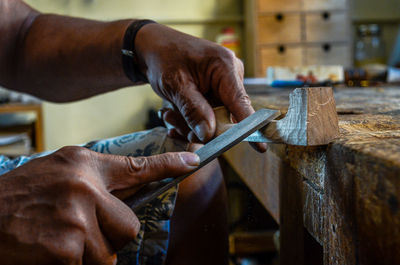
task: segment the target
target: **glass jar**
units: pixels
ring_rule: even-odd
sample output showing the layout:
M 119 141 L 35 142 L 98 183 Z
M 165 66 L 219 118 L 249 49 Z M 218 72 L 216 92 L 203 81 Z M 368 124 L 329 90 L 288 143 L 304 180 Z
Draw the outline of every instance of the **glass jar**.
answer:
M 381 30 L 378 24 L 370 24 L 368 25 L 359 25 L 357 30 L 358 36 L 355 47 L 355 65 L 358 67 L 364 67 L 370 65 L 385 65 L 386 61 L 385 56 L 385 46 L 381 38 Z

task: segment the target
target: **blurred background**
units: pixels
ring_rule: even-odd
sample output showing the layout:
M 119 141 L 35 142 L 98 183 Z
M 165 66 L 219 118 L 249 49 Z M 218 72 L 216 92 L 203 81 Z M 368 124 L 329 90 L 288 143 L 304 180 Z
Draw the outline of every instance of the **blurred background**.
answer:
M 127 18 L 145 18 L 152 19 L 189 34 L 213 41 L 233 50 L 245 65 L 248 89 L 252 85 L 280 86 L 325 85 L 360 86 L 383 85 L 400 81 L 400 51 L 400 0 L 187 0 L 25 0 L 40 11 L 101 20 L 111 20 Z M 39 151 L 56 149 L 66 145 L 77 144 L 145 129 L 158 124 L 155 111 L 161 107 L 161 99 L 154 93 L 149 85 L 123 89 L 77 102 L 65 104 L 43 102 L 28 96 L 1 90 L 0 121 L 0 132 L 5 135 L 0 140 L 0 153 L 11 155 L 27 154 Z M 277 225 L 242 184 L 234 172 L 228 172 L 231 204 L 231 231 L 239 233 L 231 237 L 231 254 L 237 258 L 231 260 L 236 264 L 266 264 L 273 261 L 278 247 L 274 239 L 280 235 L 276 233 Z M 248 254 L 260 255 L 264 257 L 262 263 L 256 258 L 244 258 Z M 259 230 L 254 234 L 241 234 L 240 231 Z
M 399 34 L 400 8 L 400 0 L 238 0 L 142 0 L 27 0 L 26 2 L 41 11 L 102 20 L 110 20 L 126 18 L 150 18 L 184 32 L 219 43 L 235 51 L 245 64 L 247 77 L 267 77 L 267 67 L 278 66 L 332 65 L 346 67 L 361 66 L 372 63 L 374 71 L 379 71 L 388 64 L 394 65 L 400 61 L 394 47 Z M 51 150 L 65 145 L 81 143 L 95 139 L 104 138 L 144 129 L 147 121 L 149 109 L 158 109 L 162 101 L 154 94 L 149 86 L 140 86 L 133 88 L 128 88 L 74 103 L 60 104 L 43 103 L 43 124 L 41 149 Z M 341 81 L 344 77 L 339 74 L 332 81 Z M 326 71 L 334 71 L 331 75 L 337 75 L 334 68 Z

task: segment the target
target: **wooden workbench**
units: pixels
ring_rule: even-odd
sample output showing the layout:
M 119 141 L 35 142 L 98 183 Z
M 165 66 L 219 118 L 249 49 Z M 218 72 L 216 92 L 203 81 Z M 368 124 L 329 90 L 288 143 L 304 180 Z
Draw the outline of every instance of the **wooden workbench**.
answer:
M 340 137 L 328 146 L 308 147 L 290 146 L 282 144 L 271 144 L 266 154 L 256 153 L 247 143 L 241 143 L 225 154 L 226 159 L 280 225 L 280 263 L 293 265 L 328 264 L 346 265 L 351 264 L 400 264 L 400 87 L 384 88 L 339 89 L 334 92 L 339 115 Z M 270 92 L 266 91 L 262 94 L 250 95 L 255 108 L 274 108 L 286 112 L 288 105 L 288 91 L 278 91 Z M 309 243 L 312 236 L 319 244 Z

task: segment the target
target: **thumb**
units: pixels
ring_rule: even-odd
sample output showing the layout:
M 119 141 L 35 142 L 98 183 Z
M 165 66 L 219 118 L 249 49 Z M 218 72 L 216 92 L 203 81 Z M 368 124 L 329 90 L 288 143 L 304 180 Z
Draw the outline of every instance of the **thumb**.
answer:
M 202 142 L 205 142 L 211 139 L 214 135 L 216 126 L 215 117 L 214 113 L 212 108 L 208 102 L 197 88 L 195 84 L 189 82 L 189 85 L 184 88 L 179 90 L 179 94 L 173 99 L 174 103 L 184 118 L 186 122 L 191 129 Z
M 168 153 L 146 157 L 132 157 L 100 154 L 99 165 L 99 169 L 102 174 L 104 183 L 109 192 L 119 190 L 134 188 L 150 182 L 161 180 L 167 178 L 176 177 L 191 172 L 199 166 L 200 162 L 199 156 L 193 153 L 187 152 L 178 152 L 174 153 Z

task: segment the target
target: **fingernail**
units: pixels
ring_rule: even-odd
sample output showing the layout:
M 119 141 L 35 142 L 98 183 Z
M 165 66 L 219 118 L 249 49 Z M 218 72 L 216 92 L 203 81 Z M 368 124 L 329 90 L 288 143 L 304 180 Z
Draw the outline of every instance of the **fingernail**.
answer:
M 191 153 L 188 152 L 184 153 L 180 153 L 180 155 L 183 161 L 188 165 L 194 167 L 196 167 L 200 165 L 200 159 L 198 155 L 194 153 Z
M 206 121 L 201 121 L 200 123 L 195 126 L 194 131 L 197 137 L 203 142 L 205 141 L 206 136 L 207 132 L 209 129 L 208 125 L 207 125 Z

